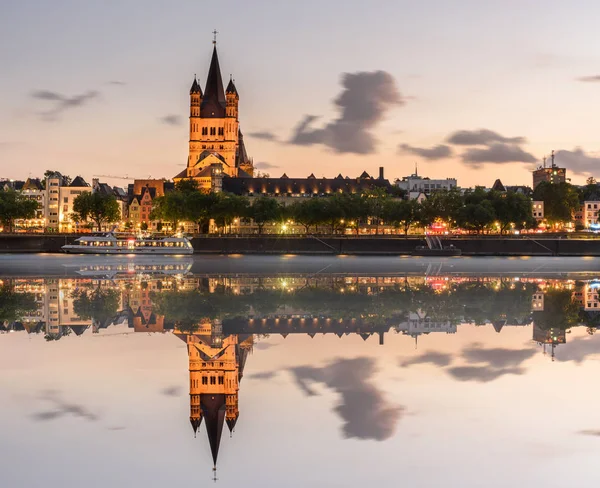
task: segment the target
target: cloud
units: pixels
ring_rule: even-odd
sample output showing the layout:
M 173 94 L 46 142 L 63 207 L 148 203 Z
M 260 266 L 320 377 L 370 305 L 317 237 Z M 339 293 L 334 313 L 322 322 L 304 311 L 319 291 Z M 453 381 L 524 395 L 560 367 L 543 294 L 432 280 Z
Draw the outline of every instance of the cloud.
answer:
M 277 376 L 277 372 L 271 371 L 264 371 L 266 372 L 261 372 L 252 374 L 248 377 L 251 379 L 262 380 L 266 380 L 271 379 Z
M 181 117 L 177 115 L 171 114 L 159 118 L 160 122 L 166 124 L 166 125 L 177 126 L 181 125 L 182 121 Z
M 253 132 L 248 134 L 248 136 L 258 139 L 260 139 L 270 141 L 277 141 L 278 137 L 274 134 L 272 132 L 266 131 L 261 131 L 257 132 Z
M 317 395 L 311 388 L 311 383 L 321 383 L 337 392 L 340 396 L 341 400 L 334 410 L 344 420 L 343 433 L 346 438 L 369 439 L 382 441 L 391 437 L 395 431 L 397 422 L 405 411 L 404 407 L 389 403 L 382 392 L 370 382 L 376 370 L 374 360 L 370 358 L 356 358 L 352 359 L 338 359 L 321 368 L 308 366 L 294 368 L 290 370 L 295 377 L 297 384 L 308 397 Z
M 577 433 L 581 435 L 591 436 L 600 437 L 600 430 L 598 429 L 588 429 L 580 431 Z
M 576 79 L 577 81 L 582 82 L 595 83 L 600 82 L 600 75 L 592 75 L 590 76 L 585 76 L 577 78 Z
M 267 162 L 257 162 L 259 163 L 255 163 L 254 166 L 257 169 L 264 169 L 262 170 L 271 169 L 275 169 L 280 167 L 279 165 Z
M 480 129 L 476 130 L 462 130 L 454 132 L 447 138 L 447 142 L 451 144 L 458 145 L 474 146 L 481 145 L 490 145 L 494 143 L 515 144 L 522 144 L 527 142 L 524 137 L 505 137 L 493 131 L 486 129 Z
M 54 106 L 48 111 L 42 113 L 41 115 L 43 119 L 48 121 L 55 120 L 64 112 L 74 108 L 83 106 L 90 101 L 99 97 L 100 93 L 94 90 L 88 91 L 84 93 L 70 97 L 61 94 L 56 92 L 45 90 L 38 90 L 31 93 L 32 98 L 49 102 L 53 102 Z
M 535 163 L 537 160 L 533 155 L 525 151 L 517 145 L 501 143 L 494 143 L 486 148 L 471 148 L 466 150 L 462 155 L 462 162 L 476 167 L 484 163 L 494 163 L 498 164 L 519 162 L 526 163 Z
M 581 364 L 591 356 L 600 355 L 600 343 L 595 338 L 581 337 L 576 337 L 560 347 L 556 360 L 563 362 L 574 362 L 578 364 Z
M 423 148 L 411 146 L 407 144 L 402 144 L 398 147 L 400 152 L 406 152 L 417 155 L 429 160 L 436 160 L 446 158 L 452 156 L 452 149 L 447 145 L 442 144 L 429 148 Z
M 95 421 L 99 420 L 99 417 L 82 405 L 68 402 L 61 398 L 59 392 L 49 392 L 42 398 L 52 404 L 52 408 L 32 414 L 32 418 L 37 421 L 49 421 L 58 419 L 67 416 L 71 416 L 84 419 L 90 421 Z
M 171 387 L 167 387 L 162 390 L 161 389 L 161 394 L 166 396 L 175 397 L 180 396 L 181 394 L 181 388 L 178 386 L 169 386 Z
M 404 361 L 400 361 L 400 366 L 405 367 L 412 365 L 421 364 L 431 364 L 442 367 L 447 366 L 452 362 L 452 356 L 449 354 L 432 351 L 430 351 Z
M 259 342 L 252 347 L 256 350 L 266 350 L 277 346 L 279 344 L 277 344 L 270 342 Z M 271 167 L 275 167 L 277 166 L 273 166 Z
M 510 374 L 515 375 L 521 375 L 525 373 L 525 370 L 521 368 L 517 368 L 495 369 L 488 366 L 462 366 L 450 368 L 446 371 L 456 379 L 460 381 L 490 382 L 502 376 Z
M 576 174 L 585 175 L 596 174 L 600 165 L 600 157 L 591 155 L 578 147 L 571 151 L 567 150 L 559 150 L 555 152 L 555 161 L 561 166 L 569 168 L 569 170 Z
M 527 371 L 521 367 L 522 363 L 533 356 L 536 352 L 536 348 L 517 349 L 495 348 L 484 348 L 479 344 L 475 343 L 464 349 L 461 355 L 468 365 L 449 368 L 446 371 L 457 380 L 463 381 L 489 382 L 505 375 L 521 375 Z
M 111 80 L 105 83 L 108 85 L 121 86 L 127 85 L 127 83 L 123 81 L 117 80 Z
M 347 73 L 342 74 L 342 82 L 343 90 L 334 103 L 340 111 L 339 117 L 318 130 L 310 127 L 318 117 L 311 115 L 306 115 L 295 128 L 292 136 L 288 142 L 291 144 L 307 146 L 317 144 L 323 144 L 338 153 L 371 154 L 376 152 L 376 140 L 371 131 L 379 124 L 389 110 L 406 102 L 398 90 L 395 80 L 389 73 L 382 71 L 369 72 Z

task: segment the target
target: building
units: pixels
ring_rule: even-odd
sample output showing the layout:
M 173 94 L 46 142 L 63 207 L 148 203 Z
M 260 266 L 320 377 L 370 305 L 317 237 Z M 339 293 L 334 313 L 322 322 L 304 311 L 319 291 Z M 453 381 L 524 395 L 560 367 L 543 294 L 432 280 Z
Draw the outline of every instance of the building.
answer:
M 598 215 L 600 208 L 600 198 L 597 194 L 593 194 L 588 196 L 588 197 L 582 204 L 579 213 L 580 218 L 581 216 L 581 224 L 586 228 L 599 228 Z
M 530 198 L 533 192 L 531 188 L 527 186 L 523 185 L 515 185 L 509 186 L 502 183 L 500 179 L 496 179 L 490 191 L 502 192 L 500 193 L 510 192 L 522 194 Z
M 420 193 L 427 195 L 434 192 L 444 190 L 449 191 L 457 188 L 457 181 L 455 178 L 437 179 L 431 179 L 428 177 L 419 176 L 417 168 L 415 168 L 415 173 L 409 176 L 404 177 L 400 180 L 396 180 L 396 185 L 410 195 L 415 195 L 415 199 Z
M 41 180 L 37 178 L 28 178 L 23 184 L 20 189 L 21 194 L 29 199 L 36 201 L 38 205 L 38 207 L 33 218 L 29 219 L 16 220 L 14 227 L 24 229 L 30 232 L 33 231 L 43 231 L 45 227 L 45 207 L 46 203 L 45 198 L 45 192 L 43 184 Z
M 252 177 L 254 169 L 252 161 L 247 155 L 239 122 L 239 94 L 232 78 L 224 90 L 215 40 L 214 47 L 204 92 L 195 76 L 190 91 L 189 140 L 189 153 L 186 168 L 173 178 L 176 182 L 184 178 L 192 178 L 198 181 L 201 187 L 206 189 L 207 173 L 218 170 L 230 177 Z
M 87 224 L 84 222 L 79 223 L 72 220 L 73 210 L 73 205 L 76 198 L 83 193 L 91 192 L 92 188 L 82 177 L 78 176 L 70 182 L 64 177 L 60 173 L 56 172 L 48 176 L 46 180 L 45 191 L 45 203 L 44 207 L 46 228 L 50 231 L 67 232 L 80 232 Z
M 95 193 L 99 193 L 106 196 L 111 196 L 115 198 L 119 206 L 119 214 L 121 223 L 126 219 L 128 208 L 128 198 L 127 194 L 123 188 L 113 187 L 105 183 L 101 183 L 98 178 L 93 178 L 92 183 L 92 191 Z M 108 223 L 103 226 L 105 230 L 109 230 L 119 223 Z
M 532 201 L 532 215 L 534 219 L 538 222 L 540 222 L 544 220 L 544 202 L 542 201 Z
M 563 183 L 567 181 L 566 174 L 566 168 L 562 168 L 555 165 L 554 158 L 554 150 L 551 157 L 551 163 L 550 167 L 546 167 L 546 161 L 544 158 L 544 164 L 533 171 L 533 190 L 535 190 L 540 183 L 545 182 L 553 184 Z
M 134 183 L 128 185 L 127 199 L 127 209 L 125 214 L 128 226 L 135 230 L 139 230 L 143 228 L 156 231 L 159 223 L 150 218 L 154 199 L 165 195 L 165 193 L 174 189 L 174 183 L 163 180 L 149 179 L 145 180 L 134 180 Z

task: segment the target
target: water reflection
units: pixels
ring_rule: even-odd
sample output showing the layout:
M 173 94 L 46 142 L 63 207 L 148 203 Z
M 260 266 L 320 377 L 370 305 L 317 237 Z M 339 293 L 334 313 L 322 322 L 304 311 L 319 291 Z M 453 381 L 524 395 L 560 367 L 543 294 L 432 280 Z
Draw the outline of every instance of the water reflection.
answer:
M 600 320 L 598 281 L 495 277 L 335 276 L 294 275 L 290 276 L 195 276 L 182 269 L 156 269 L 112 270 L 87 270 L 81 278 L 15 278 L 3 280 L 0 286 L 0 331 L 4 333 L 42 334 L 47 342 L 77 340 L 78 336 L 144 333 L 173 334 L 186 345 L 189 362 L 189 419 L 194 436 L 204 427 L 215 467 L 224 429 L 233 434 L 240 415 L 239 392 L 249 354 L 269 347 L 269 343 L 257 341 L 267 336 L 332 334 L 340 337 L 354 335 L 384 345 L 386 333 L 405 335 L 419 348 L 419 339 L 433 334 L 460 334 L 461 327 L 468 325 L 492 328 L 497 334 L 514 327 L 531 328 L 530 343 L 515 343 L 515 349 L 472 343 L 460 347 L 456 355 L 427 349 L 397 363 L 401 369 L 429 364 L 459 382 L 489 383 L 503 376 L 525 374 L 525 361 L 544 351 L 554 360 L 581 362 L 598 351 L 594 343 L 577 337 L 567 344 L 568 333 L 576 326 L 593 335 Z M 341 401 L 333 408 L 341 420 L 344 438 L 383 441 L 392 437 L 399 421 L 406 412 L 406 407 L 390 399 L 372 380 L 378 366 L 372 357 L 338 358 L 333 353 L 325 364 L 294 366 L 288 370 L 298 387 L 307 396 L 318 396 L 322 386 L 336 393 Z M 40 422 L 71 416 L 95 422 L 99 415 L 51 391 L 43 395 L 40 409 L 31 418 Z M 255 380 L 272 381 L 279 371 L 263 371 L 252 376 Z M 179 396 L 181 385 L 163 389 L 164 396 Z M 591 430 L 583 433 L 592 437 L 598 433 Z

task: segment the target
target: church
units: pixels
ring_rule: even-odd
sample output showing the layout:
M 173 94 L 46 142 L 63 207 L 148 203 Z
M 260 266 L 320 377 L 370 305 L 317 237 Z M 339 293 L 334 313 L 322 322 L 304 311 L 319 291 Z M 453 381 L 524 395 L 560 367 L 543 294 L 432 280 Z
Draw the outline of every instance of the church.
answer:
M 248 158 L 239 124 L 239 95 L 232 77 L 224 90 L 215 39 L 212 56 L 206 83 L 203 91 L 195 75 L 190 91 L 189 140 L 189 153 L 186 168 L 172 179 L 176 182 L 185 179 L 195 179 L 201 189 L 219 191 L 221 188 L 215 188 L 215 183 L 220 181 L 222 177 L 252 177 L 254 171 L 252 159 Z

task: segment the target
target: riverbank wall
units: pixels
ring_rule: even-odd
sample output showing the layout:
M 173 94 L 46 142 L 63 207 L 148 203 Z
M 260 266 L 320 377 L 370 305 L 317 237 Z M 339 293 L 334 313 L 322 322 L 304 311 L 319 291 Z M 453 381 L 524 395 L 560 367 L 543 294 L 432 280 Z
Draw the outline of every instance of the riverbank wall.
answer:
M 288 236 L 204 236 L 192 238 L 192 242 L 196 253 L 201 254 L 309 254 L 352 255 L 411 255 L 417 246 L 426 246 L 425 239 L 412 237 L 371 236 L 366 237 L 337 236 L 292 237 Z M 548 238 L 477 236 L 468 237 L 441 239 L 444 246 L 451 244 L 460 249 L 465 256 L 600 256 L 600 239 Z M 63 245 L 73 243 L 78 235 L 0 235 L 0 253 L 59 253 Z

